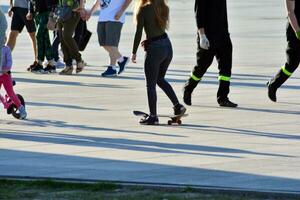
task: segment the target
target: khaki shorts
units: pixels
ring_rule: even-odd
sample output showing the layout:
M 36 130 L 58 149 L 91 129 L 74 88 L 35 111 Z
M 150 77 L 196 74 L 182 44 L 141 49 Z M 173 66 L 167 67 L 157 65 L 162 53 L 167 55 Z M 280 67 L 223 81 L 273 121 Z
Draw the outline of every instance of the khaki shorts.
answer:
M 112 22 L 108 21 L 110 22 L 98 22 L 97 31 L 98 35 L 98 39 L 100 46 L 109 46 L 118 47 L 121 35 L 121 32 L 123 24 L 120 22 Z

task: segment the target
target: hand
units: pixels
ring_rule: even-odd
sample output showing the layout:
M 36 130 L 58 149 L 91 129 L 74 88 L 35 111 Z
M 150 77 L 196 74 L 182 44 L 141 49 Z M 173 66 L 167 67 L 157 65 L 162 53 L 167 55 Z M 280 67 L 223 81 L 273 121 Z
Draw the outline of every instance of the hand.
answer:
M 123 14 L 123 10 L 122 12 L 121 10 L 117 12 L 114 18 L 114 19 L 118 21 L 121 17 Z
M 8 10 L 8 16 L 11 17 L 12 17 L 13 14 L 12 7 Z
M 297 31 L 296 34 L 297 39 L 300 40 L 300 31 Z
M 137 63 L 136 60 L 136 56 L 137 58 L 136 54 L 132 54 L 131 59 L 131 60 L 133 63 Z
M 200 47 L 203 49 L 208 50 L 210 47 L 210 43 L 205 34 L 201 34 L 199 35 L 200 37 Z
M 31 19 L 32 21 L 33 17 L 32 13 L 29 12 L 28 14 L 27 12 L 26 19 L 30 21 Z
M 86 14 L 85 20 L 88 21 L 90 18 L 92 14 L 92 12 L 91 11 L 87 11 Z

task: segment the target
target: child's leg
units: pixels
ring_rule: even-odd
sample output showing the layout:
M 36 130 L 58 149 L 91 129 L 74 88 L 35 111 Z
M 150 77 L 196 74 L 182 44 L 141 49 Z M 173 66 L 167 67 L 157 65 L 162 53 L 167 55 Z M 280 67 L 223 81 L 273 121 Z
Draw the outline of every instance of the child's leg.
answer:
M 13 102 L 16 106 L 18 109 L 21 105 L 21 103 L 19 99 L 15 93 L 13 89 L 13 85 L 11 76 L 7 74 L 5 74 L 1 76 L 2 82 L 3 80 L 3 85 L 7 93 L 7 94 L 9 97 Z

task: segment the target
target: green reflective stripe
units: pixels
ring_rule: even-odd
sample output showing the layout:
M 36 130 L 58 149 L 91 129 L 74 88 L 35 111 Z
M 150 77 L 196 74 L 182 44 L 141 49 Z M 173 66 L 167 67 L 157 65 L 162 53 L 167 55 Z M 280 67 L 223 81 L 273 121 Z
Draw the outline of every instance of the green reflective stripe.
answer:
M 224 81 L 230 81 L 230 77 L 220 75 L 218 79 Z
M 291 76 L 293 74 L 284 68 L 286 67 L 284 66 L 280 69 L 282 69 L 283 73 L 287 75 L 287 76 Z
M 202 79 L 195 76 L 196 75 L 191 74 L 191 78 L 196 81 L 200 81 Z

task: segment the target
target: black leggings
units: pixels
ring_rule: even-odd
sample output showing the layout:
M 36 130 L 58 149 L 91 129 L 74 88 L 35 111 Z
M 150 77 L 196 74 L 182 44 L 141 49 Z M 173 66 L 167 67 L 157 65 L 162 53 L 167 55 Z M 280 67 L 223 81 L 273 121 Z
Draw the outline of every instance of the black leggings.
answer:
M 172 102 L 174 106 L 178 104 L 178 99 L 172 87 L 165 79 L 166 72 L 171 62 L 173 56 L 173 52 L 171 43 L 169 39 L 165 38 L 151 43 L 147 46 L 146 51 L 146 55 L 144 67 L 145 68 L 145 72 L 147 87 L 148 103 L 151 115 L 157 115 L 157 101 L 156 84 L 162 89 Z

